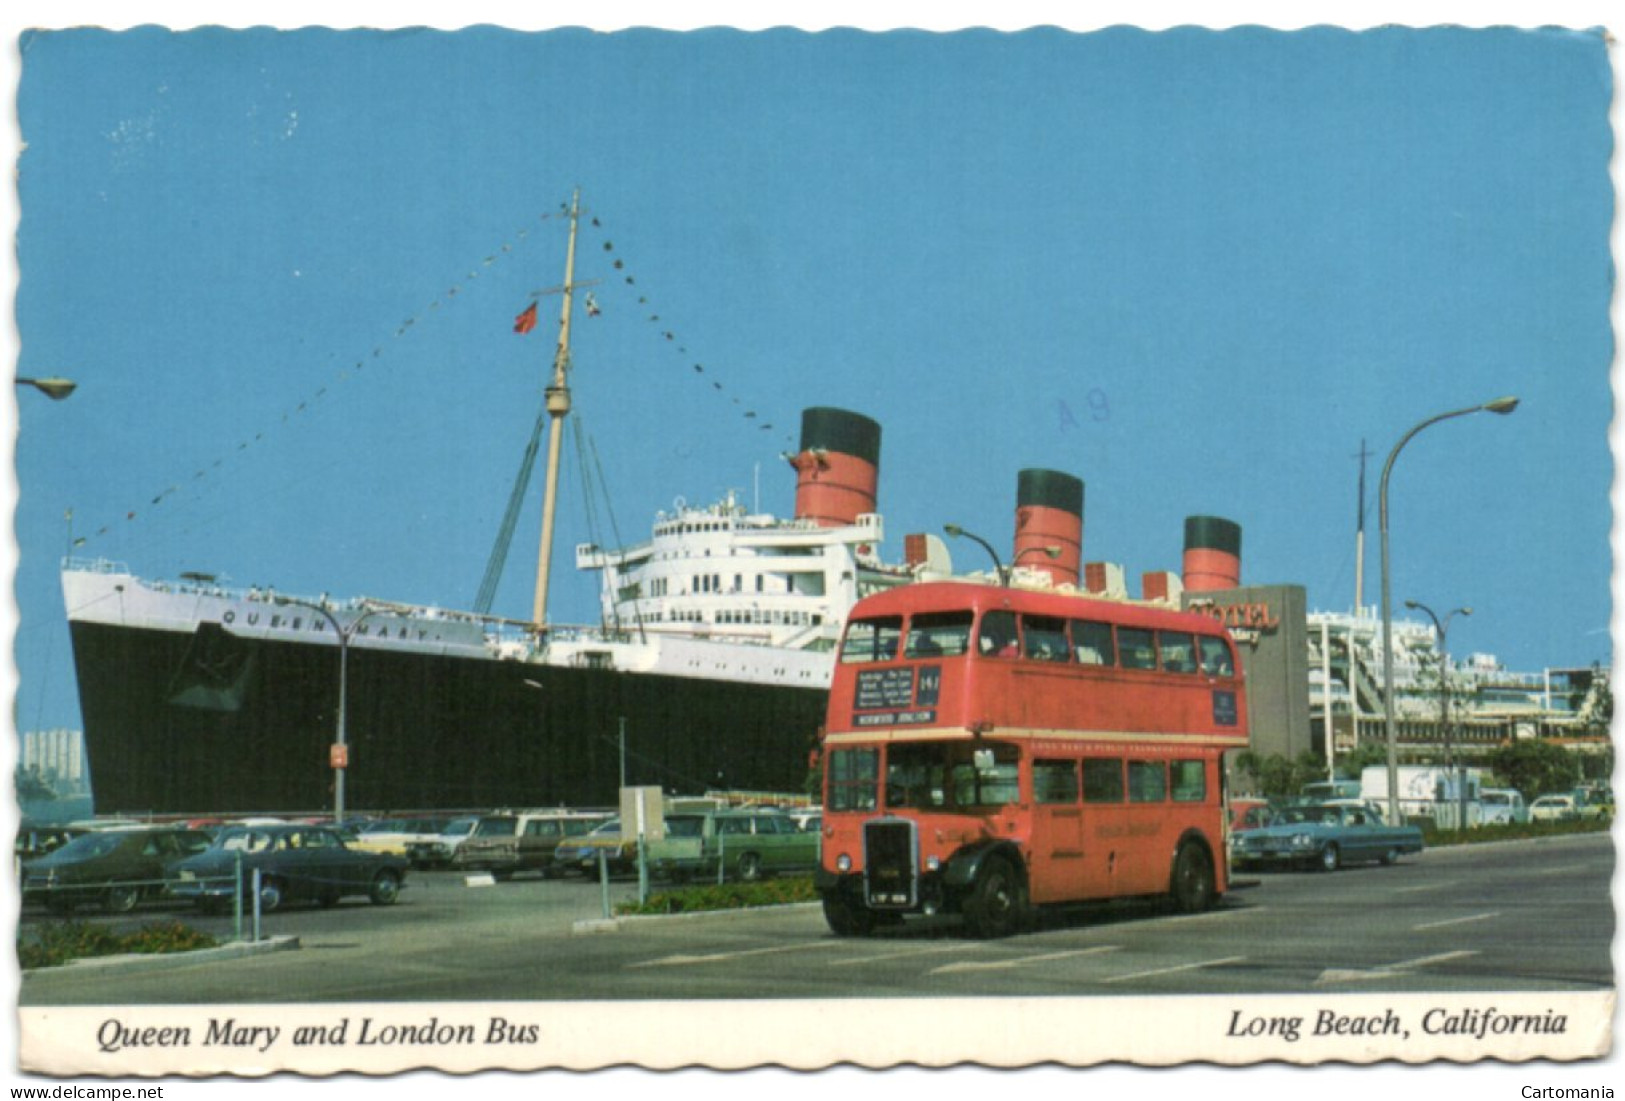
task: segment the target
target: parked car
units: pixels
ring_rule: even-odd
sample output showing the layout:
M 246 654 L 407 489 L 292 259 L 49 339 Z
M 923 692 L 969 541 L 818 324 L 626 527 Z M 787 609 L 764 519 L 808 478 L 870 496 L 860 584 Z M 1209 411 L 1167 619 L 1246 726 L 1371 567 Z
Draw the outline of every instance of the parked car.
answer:
M 19 874 L 24 863 L 51 853 L 87 831 L 82 827 L 60 824 L 45 824 L 22 822 L 14 841 L 14 867 Z
M 1529 807 L 1529 821 L 1572 821 L 1580 819 L 1580 811 L 1572 794 L 1549 794 L 1538 797 Z
M 505 880 L 522 871 L 536 871 L 549 878 L 561 873 L 555 864 L 555 852 L 566 839 L 585 835 L 604 821 L 603 815 L 556 810 L 528 811 L 489 815 L 481 818 L 470 835 L 456 848 L 451 864 L 459 870 L 488 871 L 498 880 Z
M 240 862 L 246 907 L 253 870 L 261 871 L 260 908 L 266 913 L 290 901 L 307 898 L 329 907 L 345 897 L 363 895 L 376 905 L 389 905 L 397 900 L 409 865 L 403 856 L 366 852 L 350 848 L 330 826 L 270 825 L 228 828 L 221 833 L 207 851 L 176 864 L 168 884 L 168 894 L 206 908 L 229 907 L 237 890 L 237 869 Z
M 607 870 L 611 873 L 623 872 L 636 868 L 636 851 L 635 838 L 622 843 L 621 824 L 617 817 L 602 822 L 585 834 L 562 842 L 555 850 L 553 867 L 558 874 L 581 874 L 596 878 L 598 874 L 600 853 L 604 853 Z
M 23 901 L 42 904 L 55 913 L 67 913 L 82 905 L 95 904 L 112 913 L 128 913 L 144 899 L 160 896 L 173 865 L 208 848 L 210 838 L 201 831 L 171 827 L 138 827 L 84 833 L 49 854 L 25 863 L 23 875 Z
M 790 816 L 775 812 L 721 810 L 683 820 L 667 817 L 667 838 L 649 845 L 649 859 L 653 871 L 674 879 L 718 877 L 719 866 L 725 878 L 753 881 L 779 873 L 811 870 L 819 864 L 819 834 L 798 829 Z
M 1281 808 L 1268 826 L 1231 835 L 1231 866 L 1297 864 L 1317 866 L 1331 872 L 1344 864 L 1372 860 L 1391 865 L 1403 854 L 1423 851 L 1422 832 L 1415 826 L 1386 826 L 1366 807 L 1333 804 L 1297 805 Z
M 1578 814 L 1582 820 L 1593 820 L 1597 819 L 1608 820 L 1612 818 L 1612 799 L 1611 792 L 1605 794 L 1598 789 L 1589 787 L 1578 787 L 1572 793 Z
M 442 868 L 450 865 L 457 850 L 471 834 L 480 820 L 476 815 L 451 819 L 446 823 L 439 834 L 432 839 L 411 841 L 407 842 L 405 854 L 413 867 L 419 869 Z
M 1482 820 L 1484 825 L 1525 823 L 1529 820 L 1530 810 L 1524 801 L 1522 794 L 1514 789 L 1484 789 L 1481 794 Z
M 1268 800 L 1252 796 L 1238 796 L 1230 799 L 1230 830 L 1235 831 L 1246 829 L 1254 829 L 1267 825 L 1272 813 L 1272 807 Z
M 405 855 L 410 844 L 437 841 L 448 820 L 444 817 L 384 818 L 368 824 L 349 843 L 350 848 L 365 851 Z

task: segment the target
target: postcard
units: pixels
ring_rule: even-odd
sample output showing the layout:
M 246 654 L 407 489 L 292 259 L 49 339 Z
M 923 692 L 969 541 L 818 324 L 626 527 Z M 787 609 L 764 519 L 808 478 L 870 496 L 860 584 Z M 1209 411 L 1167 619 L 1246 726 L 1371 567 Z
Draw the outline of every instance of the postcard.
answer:
M 17 1069 L 24 1083 L 326 1082 L 366 1091 L 474 1074 L 500 1088 L 587 1088 L 647 1071 L 741 1072 L 720 1089 L 872 1088 L 949 1068 L 1027 1068 L 1036 1087 L 1083 1068 L 1130 1089 L 1197 1072 L 1294 1090 L 1350 1068 L 1492 1068 L 1519 1097 L 1607 1096 L 1616 992 L 1610 671 L 1615 40 L 1599 25 L 1005 26 L 707 24 L 365 26 L 51 25 L 18 31 L 15 526 Z

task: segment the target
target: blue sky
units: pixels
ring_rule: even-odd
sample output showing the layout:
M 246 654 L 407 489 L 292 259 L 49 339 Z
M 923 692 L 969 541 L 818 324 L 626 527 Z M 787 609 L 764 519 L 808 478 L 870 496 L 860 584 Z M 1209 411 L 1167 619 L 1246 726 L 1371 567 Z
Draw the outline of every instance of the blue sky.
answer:
M 75 377 L 81 389 L 62 404 L 19 393 L 18 725 L 24 729 L 78 724 L 56 563 L 73 539 L 150 577 L 204 569 L 243 585 L 470 607 L 541 395 L 558 300 L 544 297 L 537 334 L 514 336 L 513 316 L 563 273 L 563 204 L 577 185 L 599 226 L 584 226 L 577 278 L 597 280 L 602 316 L 578 322 L 573 387 L 623 541 L 646 538 L 655 510 L 738 490 L 787 515 L 800 409 L 842 405 L 883 423 L 880 497 L 893 558 L 907 533 L 958 523 L 1008 548 L 1018 469 L 1063 469 L 1086 481 L 1085 558 L 1177 571 L 1185 516 L 1219 514 L 1242 525 L 1244 583 L 1303 583 L 1315 610 L 1352 606 L 1358 450 L 1370 449 L 1366 602 L 1377 602 L 1376 485 L 1382 458 L 1408 427 L 1433 414 L 1513 393 L 1524 402 L 1513 417 L 1473 416 L 1429 429 L 1400 458 L 1391 489 L 1395 600 L 1475 609 L 1451 628 L 1453 652 L 1490 651 L 1517 670 L 1609 661 L 1610 72 L 1600 36 L 1578 32 L 1319 29 L 1305 32 L 695 33 L 50 32 L 22 44 L 18 373 Z M 575 464 L 567 466 L 552 585 L 554 621 L 595 620 L 595 584 L 573 570 L 573 545 L 590 539 Z M 532 492 L 496 610 L 527 615 L 539 506 Z M 953 548 L 963 568 L 986 565 L 969 545 Z

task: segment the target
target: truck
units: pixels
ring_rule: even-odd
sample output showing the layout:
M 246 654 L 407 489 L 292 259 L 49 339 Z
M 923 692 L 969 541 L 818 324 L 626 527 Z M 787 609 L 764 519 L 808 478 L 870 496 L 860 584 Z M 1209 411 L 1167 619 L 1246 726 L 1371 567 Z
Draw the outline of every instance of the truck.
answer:
M 1420 818 L 1429 820 L 1442 828 L 1458 828 L 1463 802 L 1466 810 L 1466 826 L 1471 827 L 1481 824 L 1483 819 L 1482 797 L 1484 774 L 1482 769 L 1428 765 L 1404 765 L 1397 768 L 1399 810 L 1403 819 L 1408 820 Z M 1388 771 L 1385 765 L 1373 765 L 1363 769 L 1361 780 L 1361 796 L 1386 808 L 1389 800 Z

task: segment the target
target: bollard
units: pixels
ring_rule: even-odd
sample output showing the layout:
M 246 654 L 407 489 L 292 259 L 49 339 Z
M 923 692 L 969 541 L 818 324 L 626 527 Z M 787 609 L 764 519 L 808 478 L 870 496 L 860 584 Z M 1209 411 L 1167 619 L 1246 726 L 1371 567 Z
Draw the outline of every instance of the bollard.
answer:
M 605 920 L 609 919 L 611 915 L 608 868 L 607 867 L 607 854 L 604 849 L 600 848 L 597 853 L 598 859 L 601 890 L 602 913 Z
M 637 839 L 638 889 L 638 899 L 640 906 L 647 901 L 649 884 L 647 862 L 647 851 L 645 837 L 640 833 Z
M 243 893 L 242 854 L 239 850 L 235 855 L 235 874 L 233 900 L 234 926 L 234 940 L 242 941 Z
M 256 944 L 261 938 L 261 885 L 262 873 L 260 868 L 256 867 L 252 872 L 252 887 L 253 893 L 252 916 L 252 924 L 253 940 Z
M 717 881 L 718 885 L 725 883 L 726 849 L 725 835 L 719 831 L 717 835 L 718 847 L 718 866 Z

